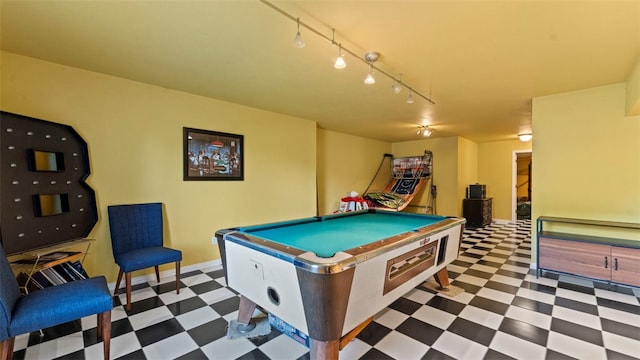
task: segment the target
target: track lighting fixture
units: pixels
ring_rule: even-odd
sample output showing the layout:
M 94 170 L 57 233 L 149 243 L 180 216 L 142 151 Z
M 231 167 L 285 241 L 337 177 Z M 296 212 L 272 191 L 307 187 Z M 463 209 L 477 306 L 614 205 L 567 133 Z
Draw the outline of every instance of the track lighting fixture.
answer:
M 430 137 L 432 134 L 432 129 L 431 129 L 427 126 L 421 126 L 418 128 L 417 135 L 421 135 L 425 137 Z
M 301 36 L 300 29 L 300 19 L 298 18 L 296 19 L 297 25 L 297 32 L 295 38 L 294 43 L 297 48 L 304 48 L 306 45 L 304 41 Z
M 295 38 L 295 47 L 300 48 L 306 47 L 300 32 L 300 26 L 328 41 L 335 45 L 339 45 L 339 53 L 334 65 L 335 68 L 340 69 L 346 67 L 346 63 L 344 60 L 344 53 L 348 54 L 357 59 L 367 64 L 369 68 L 365 83 L 370 84 L 376 83 L 373 77 L 374 71 L 387 77 L 393 81 L 392 90 L 396 94 L 401 92 L 403 86 L 410 90 L 409 96 L 406 103 L 413 103 L 413 94 L 423 99 L 432 104 L 436 104 L 431 98 L 417 91 L 402 81 L 400 76 L 396 77 L 373 64 L 379 58 L 380 54 L 374 51 L 367 52 L 364 57 L 362 57 L 345 47 L 335 41 L 335 29 L 333 29 L 333 36 L 329 37 L 320 31 L 301 21 L 299 17 L 295 17 L 282 9 L 276 6 L 267 0 L 258 0 L 282 15 L 296 22 L 297 26 L 297 30 Z
M 401 82 L 402 74 L 399 74 L 397 79 L 395 78 L 394 77 L 392 85 L 391 87 L 392 91 L 394 94 L 398 94 L 400 93 L 402 89 Z

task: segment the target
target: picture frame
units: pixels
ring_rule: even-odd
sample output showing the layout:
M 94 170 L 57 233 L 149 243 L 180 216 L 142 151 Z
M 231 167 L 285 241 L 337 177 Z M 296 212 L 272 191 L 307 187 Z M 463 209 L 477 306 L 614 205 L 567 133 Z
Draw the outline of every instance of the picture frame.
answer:
M 244 136 L 242 135 L 184 127 L 183 130 L 183 181 L 220 180 L 244 180 Z

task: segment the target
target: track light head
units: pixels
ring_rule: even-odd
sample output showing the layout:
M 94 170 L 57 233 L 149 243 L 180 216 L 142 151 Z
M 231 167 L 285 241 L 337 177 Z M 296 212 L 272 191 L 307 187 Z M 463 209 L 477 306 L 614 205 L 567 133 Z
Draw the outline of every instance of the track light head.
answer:
M 398 78 L 394 78 L 393 81 L 391 88 L 393 93 L 395 94 L 399 94 L 401 91 L 402 90 L 401 81 L 402 74 L 400 74 L 399 73 Z
M 339 44 L 339 52 L 338 56 L 335 61 L 334 66 L 334 68 L 339 69 L 343 69 L 346 67 L 346 63 L 344 59 L 344 57 L 342 53 L 342 46 L 343 45 Z
M 364 79 L 364 83 L 367 84 L 373 84 L 375 83 L 375 79 L 373 75 L 373 63 L 379 59 L 380 55 L 378 52 L 374 51 L 370 51 L 366 53 L 365 52 L 364 58 L 369 64 L 369 69 L 366 78 Z
M 304 41 L 301 36 L 300 29 L 300 20 L 301 19 L 297 18 L 297 32 L 294 41 L 294 45 L 298 48 L 304 48 L 306 45 Z
M 408 104 L 413 104 L 414 102 L 413 95 L 412 97 L 412 92 L 410 89 L 409 92 L 406 102 Z
M 370 85 L 375 83 L 375 79 L 373 75 L 373 70 L 372 65 L 370 65 L 369 70 L 366 77 L 365 76 L 364 82 L 365 84 L 369 84 Z

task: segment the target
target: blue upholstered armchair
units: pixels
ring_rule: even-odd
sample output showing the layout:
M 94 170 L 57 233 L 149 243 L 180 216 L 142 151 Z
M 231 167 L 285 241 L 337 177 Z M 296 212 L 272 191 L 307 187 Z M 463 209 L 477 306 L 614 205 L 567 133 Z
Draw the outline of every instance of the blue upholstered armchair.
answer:
M 125 274 L 126 294 L 127 302 L 126 309 L 131 311 L 131 272 L 155 266 L 156 279 L 160 281 L 158 266 L 165 263 L 176 262 L 176 292 L 179 293 L 180 285 L 180 264 L 182 257 L 181 251 L 168 248 L 163 246 L 163 220 L 161 203 L 147 203 L 143 204 L 117 205 L 108 206 L 109 223 L 114 257 L 120 269 L 114 292 L 114 296 L 119 289 L 123 274 Z
M 0 245 L 0 344 L 2 348 L 0 355 L 0 360 L 12 359 L 15 336 L 35 331 L 82 318 L 91 315 L 97 314 L 98 318 L 97 334 L 102 337 L 104 346 L 104 358 L 109 360 L 110 352 L 111 313 L 113 306 L 113 300 L 104 277 L 97 277 L 70 282 L 36 291 L 21 296 L 18 284 L 3 249 Z

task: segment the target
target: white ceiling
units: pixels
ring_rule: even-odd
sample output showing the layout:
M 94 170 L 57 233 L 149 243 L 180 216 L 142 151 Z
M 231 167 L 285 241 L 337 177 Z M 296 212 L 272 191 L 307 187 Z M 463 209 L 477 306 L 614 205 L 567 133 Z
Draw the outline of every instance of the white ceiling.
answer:
M 335 40 L 361 57 L 370 49 L 383 54 L 375 65 L 392 76 L 401 72 L 403 81 L 435 102 L 435 106 L 415 95 L 413 105 L 406 104 L 407 90 L 396 96 L 391 91 L 391 80 L 378 73 L 376 85 L 362 84 L 368 65 L 346 54 L 347 68 L 338 71 L 331 66 L 339 49 L 304 27 L 300 29 L 307 46 L 302 50 L 293 47 L 296 23 L 259 0 L 120 1 L 110 0 L 1 0 L 0 46 L 3 50 L 40 59 L 316 121 L 320 128 L 391 142 L 419 139 L 416 133 L 419 124 L 432 125 L 435 137 L 458 135 L 478 142 L 515 139 L 517 133 L 531 130 L 531 98 L 626 81 L 640 53 L 640 0 L 622 1 L 506 1 L 429 1 L 357 0 L 274 1 L 270 2 L 330 38 L 335 27 Z

